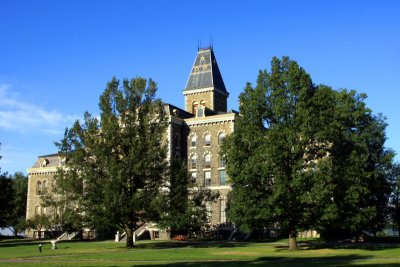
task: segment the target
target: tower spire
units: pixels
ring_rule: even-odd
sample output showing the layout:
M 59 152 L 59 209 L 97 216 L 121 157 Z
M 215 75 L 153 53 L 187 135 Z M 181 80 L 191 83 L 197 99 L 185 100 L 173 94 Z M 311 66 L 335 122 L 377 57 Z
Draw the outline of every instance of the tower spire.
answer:
M 192 112 L 191 106 L 195 101 L 199 102 L 203 101 L 206 103 L 205 107 L 215 111 L 216 112 L 226 112 L 227 106 L 227 98 L 229 94 L 227 91 L 212 48 L 212 38 L 210 38 L 210 46 L 206 48 L 198 47 L 198 52 L 192 67 L 186 87 L 183 91 L 185 98 L 186 111 Z

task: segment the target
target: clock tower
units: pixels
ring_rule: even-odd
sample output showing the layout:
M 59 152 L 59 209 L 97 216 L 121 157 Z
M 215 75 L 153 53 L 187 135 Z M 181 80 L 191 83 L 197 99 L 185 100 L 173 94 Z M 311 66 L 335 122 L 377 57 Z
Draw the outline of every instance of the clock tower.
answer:
M 183 93 L 185 97 L 185 110 L 199 117 L 205 116 L 207 110 L 214 113 L 227 112 L 227 99 L 229 94 L 225 87 L 212 47 L 200 48 L 197 53 L 197 55 L 190 73 L 188 81 Z

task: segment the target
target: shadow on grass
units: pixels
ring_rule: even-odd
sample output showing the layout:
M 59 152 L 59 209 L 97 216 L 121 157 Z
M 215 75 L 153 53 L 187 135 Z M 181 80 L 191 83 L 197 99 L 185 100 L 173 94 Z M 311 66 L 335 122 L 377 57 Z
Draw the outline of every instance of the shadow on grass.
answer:
M 15 247 L 20 246 L 33 245 L 37 245 L 40 243 L 50 243 L 50 240 L 46 240 L 42 239 L 43 240 L 19 240 L 4 242 L 0 242 L 0 248 L 5 247 Z
M 367 261 L 372 257 L 358 255 L 354 254 L 354 255 L 328 257 L 263 257 L 248 261 L 211 261 L 189 262 L 168 263 L 164 264 L 158 264 L 150 261 L 146 263 L 137 263 L 130 266 L 135 267 L 143 267 L 147 266 L 158 267 L 164 266 L 171 267 L 217 267 L 233 267 L 256 266 L 263 266 L 270 267 L 274 266 L 289 267 L 318 267 L 316 266 L 333 267 L 346 266 L 363 263 L 356 261 Z M 400 263 L 368 263 L 368 267 L 396 267 L 400 266 Z M 122 267 L 119 265 L 110 265 L 110 267 Z M 90 267 L 94 265 L 88 265 L 84 267 Z
M 135 248 L 146 249 L 160 249 L 183 248 L 216 248 L 237 247 L 245 247 L 250 246 L 254 243 L 237 242 L 227 241 L 164 241 L 166 242 L 160 241 L 161 242 L 138 243 L 135 246 Z
M 299 247 L 304 250 L 309 250 L 332 249 L 358 249 L 372 251 L 376 251 L 388 249 L 393 248 L 399 248 L 400 244 L 398 243 L 369 243 L 371 242 L 363 243 L 354 243 L 332 242 L 322 243 L 314 242 L 316 243 L 310 242 L 311 243 L 303 242 L 299 243 Z M 275 247 L 279 250 L 283 250 L 287 249 L 287 246 L 277 246 Z

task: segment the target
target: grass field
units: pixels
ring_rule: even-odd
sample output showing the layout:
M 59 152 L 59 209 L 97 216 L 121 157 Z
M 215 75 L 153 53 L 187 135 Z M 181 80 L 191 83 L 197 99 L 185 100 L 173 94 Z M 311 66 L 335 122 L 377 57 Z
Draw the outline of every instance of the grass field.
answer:
M 312 266 L 364 266 L 375 267 L 400 266 L 400 247 L 397 243 L 387 244 L 366 244 L 358 245 L 346 244 L 336 245 L 320 244 L 309 242 L 300 243 L 300 249 L 296 251 L 288 251 L 286 241 L 276 242 L 253 243 L 213 242 L 183 242 L 141 241 L 136 243 L 136 247 L 132 249 L 126 249 L 123 243 L 116 243 L 111 241 L 83 242 L 75 241 L 58 243 L 58 249 L 52 251 L 50 241 L 42 241 L 42 253 L 38 253 L 38 241 L 16 241 L 8 240 L 0 242 L 0 266 L 111 266 L 115 267 L 122 266 L 168 266 L 172 267 L 183 266 L 197 267 L 204 266 L 240 267 L 247 266 Z

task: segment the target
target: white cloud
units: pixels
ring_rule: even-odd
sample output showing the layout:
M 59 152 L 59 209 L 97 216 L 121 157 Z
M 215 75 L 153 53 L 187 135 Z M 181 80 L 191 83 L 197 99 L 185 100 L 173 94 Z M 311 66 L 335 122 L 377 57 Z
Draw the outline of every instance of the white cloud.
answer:
M 18 95 L 10 93 L 9 90 L 11 86 L 3 84 L 0 84 L 0 130 L 14 131 L 23 133 L 31 131 L 41 132 L 47 134 L 59 134 L 63 132 L 66 126 L 71 126 L 72 122 L 78 118 L 76 117 L 63 114 L 55 110 L 49 111 L 37 105 L 25 102 Z

